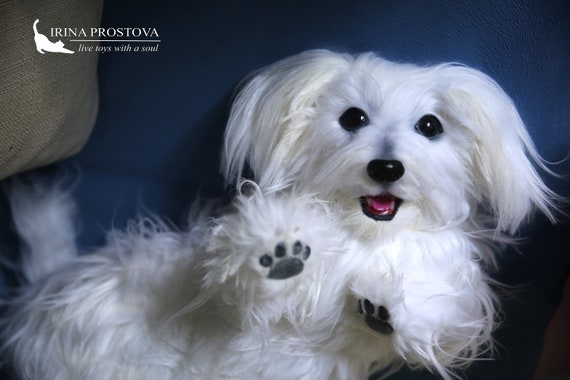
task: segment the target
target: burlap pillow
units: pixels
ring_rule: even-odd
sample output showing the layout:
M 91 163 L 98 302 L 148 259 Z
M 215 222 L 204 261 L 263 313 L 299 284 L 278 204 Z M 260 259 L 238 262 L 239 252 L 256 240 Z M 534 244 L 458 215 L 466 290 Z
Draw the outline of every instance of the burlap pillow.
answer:
M 36 49 L 33 26 L 35 19 L 41 20 L 37 27 L 42 33 L 49 34 L 50 28 L 63 26 L 94 27 L 100 25 L 103 0 L 72 1 L 2 0 L 0 4 L 0 178 L 5 178 L 11 174 L 47 164 L 69 156 L 77 152 L 85 143 L 95 122 L 98 105 L 97 70 L 97 53 L 64 54 L 49 52 L 42 54 Z M 57 39 L 49 38 L 55 43 Z

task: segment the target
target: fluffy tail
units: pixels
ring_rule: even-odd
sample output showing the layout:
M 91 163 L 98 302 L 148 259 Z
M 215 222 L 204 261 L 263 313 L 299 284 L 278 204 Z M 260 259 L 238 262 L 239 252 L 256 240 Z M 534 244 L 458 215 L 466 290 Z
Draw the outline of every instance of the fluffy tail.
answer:
M 8 193 L 14 223 L 18 234 L 21 240 L 22 270 L 27 279 L 32 282 L 51 272 L 78 255 L 75 240 L 75 229 L 73 223 L 73 216 L 75 212 L 75 205 L 68 192 L 62 191 L 61 186 L 55 185 L 49 186 L 39 182 L 30 183 L 15 179 L 10 186 Z

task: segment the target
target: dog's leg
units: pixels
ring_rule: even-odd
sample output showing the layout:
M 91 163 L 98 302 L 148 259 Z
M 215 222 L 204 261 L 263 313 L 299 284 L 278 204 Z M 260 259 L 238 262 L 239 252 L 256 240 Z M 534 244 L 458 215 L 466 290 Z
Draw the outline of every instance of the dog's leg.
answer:
M 204 263 L 203 287 L 215 287 L 221 290 L 224 300 L 240 306 L 236 308 L 247 313 L 264 309 L 256 314 L 266 316 L 273 313 L 280 313 L 285 307 L 289 309 L 310 298 L 309 293 L 325 272 L 327 262 L 336 255 L 339 245 L 337 241 L 339 235 L 334 227 L 326 205 L 310 196 L 288 196 L 265 195 L 258 190 L 251 196 L 240 195 L 234 200 L 235 212 L 217 219 L 208 242 L 207 254 Z
M 250 196 L 239 195 L 234 202 L 236 211 L 217 219 L 211 235 L 207 265 L 220 276 L 216 281 L 223 282 L 231 276 L 242 277 L 246 275 L 274 280 L 286 280 L 301 274 L 306 270 L 306 264 L 313 259 L 316 246 L 329 245 L 327 241 L 329 236 L 334 236 L 330 219 L 324 204 L 308 196 L 301 197 L 265 195 L 257 192 Z

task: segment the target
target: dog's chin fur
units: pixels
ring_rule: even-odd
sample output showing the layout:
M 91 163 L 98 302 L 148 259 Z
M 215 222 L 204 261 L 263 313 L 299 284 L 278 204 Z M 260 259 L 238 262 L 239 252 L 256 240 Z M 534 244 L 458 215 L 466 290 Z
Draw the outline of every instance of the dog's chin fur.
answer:
M 57 186 L 14 184 L 9 194 L 16 227 L 23 241 L 23 271 L 30 282 L 10 303 L 3 325 L 4 348 L 10 353 L 17 371 L 24 379 L 270 379 L 365 379 L 374 369 L 387 375 L 404 365 L 431 370 L 448 380 L 493 348 L 491 333 L 496 323 L 497 304 L 487 273 L 495 254 L 536 207 L 552 219 L 557 197 L 542 182 L 532 163 L 545 169 L 511 100 L 490 78 L 475 70 L 456 64 L 422 67 L 387 62 L 371 53 L 353 56 L 317 50 L 293 56 L 261 70 L 246 82 L 235 100 L 226 131 L 221 170 L 237 194 L 229 207 L 214 212 L 206 207 L 190 221 L 188 229 L 179 232 L 158 221 L 144 219 L 121 232 L 111 231 L 107 245 L 88 255 L 77 256 L 73 238 L 73 201 Z M 374 160 L 397 160 L 404 168 L 390 180 L 373 176 L 366 166 Z M 338 118 L 352 106 L 366 111 L 367 124 L 345 130 Z M 425 137 L 415 125 L 425 115 L 434 115 L 441 122 L 443 134 Z M 362 199 L 375 199 L 377 210 L 363 209 Z M 382 194 L 390 194 L 394 207 L 380 206 Z M 251 182 L 240 179 L 247 166 L 254 173 Z

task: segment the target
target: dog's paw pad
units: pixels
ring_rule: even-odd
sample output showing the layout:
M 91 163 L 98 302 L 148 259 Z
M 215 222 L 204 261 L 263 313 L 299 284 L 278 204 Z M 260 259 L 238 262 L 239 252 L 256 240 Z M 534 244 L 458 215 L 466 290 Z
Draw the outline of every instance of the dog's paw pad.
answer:
M 286 279 L 294 276 L 302 272 L 304 267 L 304 261 L 308 259 L 311 253 L 311 248 L 299 241 L 296 241 L 291 248 L 291 255 L 288 255 L 288 250 L 287 245 L 283 242 L 278 243 L 275 247 L 273 253 L 267 253 L 260 257 L 259 263 L 263 267 L 270 268 L 268 278 L 273 279 Z
M 358 300 L 357 307 L 358 313 L 364 316 L 364 320 L 368 327 L 379 333 L 386 335 L 393 333 L 394 329 L 390 322 L 390 314 L 387 308 L 383 306 L 376 306 L 371 302 L 367 298 L 363 300 Z

